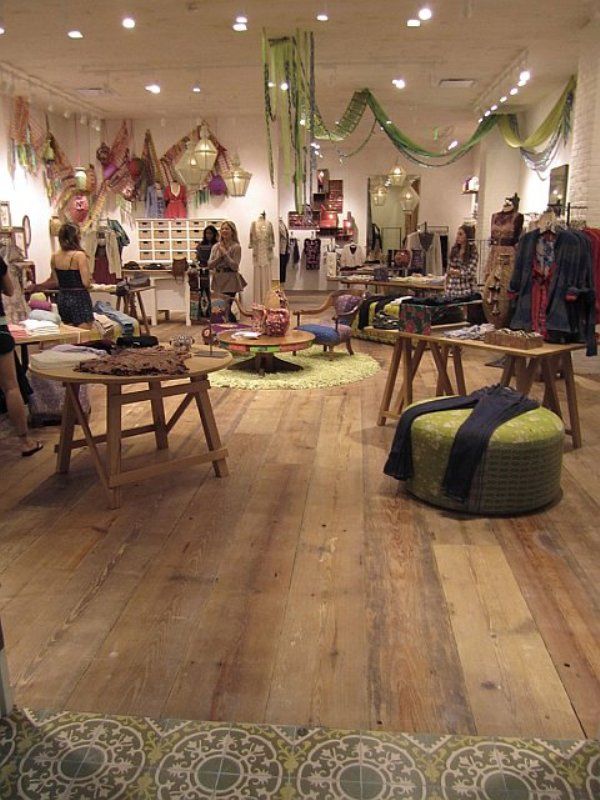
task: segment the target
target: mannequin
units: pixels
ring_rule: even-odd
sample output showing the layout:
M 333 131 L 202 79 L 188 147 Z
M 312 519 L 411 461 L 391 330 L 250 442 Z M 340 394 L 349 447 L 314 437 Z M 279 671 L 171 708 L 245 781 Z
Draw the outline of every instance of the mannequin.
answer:
M 165 218 L 187 218 L 186 197 L 185 187 L 176 181 L 171 182 L 164 192 L 164 197 L 166 205 Z
M 254 278 L 254 302 L 262 304 L 267 293 L 271 287 L 275 241 L 273 225 L 266 217 L 266 212 L 263 211 L 255 222 L 251 223 L 249 246 L 253 254 Z
M 441 243 L 439 234 L 428 231 L 426 222 L 422 230 L 408 234 L 406 241 L 406 247 L 411 253 L 411 258 L 409 270 L 409 274 L 414 273 L 433 274 L 439 276 L 443 275 L 443 265 L 441 247 Z
M 505 327 L 508 323 L 510 314 L 508 292 L 508 287 L 513 270 L 517 245 L 523 228 L 524 216 L 518 212 L 520 199 L 517 194 L 506 198 L 501 211 L 492 215 L 491 224 L 491 245 L 488 260 L 486 266 L 486 276 L 483 297 L 483 308 L 487 321 L 499 328 Z

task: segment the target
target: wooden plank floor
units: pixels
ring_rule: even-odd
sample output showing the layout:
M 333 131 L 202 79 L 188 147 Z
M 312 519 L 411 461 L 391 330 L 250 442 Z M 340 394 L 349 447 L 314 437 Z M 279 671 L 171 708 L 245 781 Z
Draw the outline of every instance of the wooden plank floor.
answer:
M 600 365 L 577 354 L 576 370 L 585 448 L 565 451 L 562 502 L 540 513 L 515 519 L 481 519 L 442 512 L 408 497 L 402 486 L 381 473 L 394 431 L 375 424 L 386 371 L 360 383 L 328 390 L 261 392 L 211 390 L 217 421 L 230 451 L 230 478 L 218 481 L 205 465 L 127 489 L 121 510 L 109 511 L 85 450 L 74 456 L 71 476 L 53 476 L 56 429 L 44 429 L 45 451 L 31 460 L 16 458 L 5 440 L 0 441 L 3 491 L 0 496 L 0 608 L 17 702 L 30 707 L 191 718 L 406 731 L 578 738 L 595 734 L 600 720 L 599 516 L 600 512 Z M 469 388 L 497 381 L 500 372 L 484 366 L 484 356 L 470 353 L 465 364 Z M 197 418 L 188 412 L 173 435 L 171 449 L 183 451 L 198 434 Z M 141 459 L 154 445 L 152 435 L 124 443 L 125 457 Z M 416 384 L 417 396 L 432 395 L 435 375 L 429 362 Z M 358 342 L 357 350 L 372 353 L 385 367 L 392 351 L 387 346 Z M 126 407 L 127 425 L 147 421 L 148 409 L 140 405 Z M 173 323 L 157 329 L 166 341 L 180 328 Z M 102 430 L 101 405 L 95 404 L 93 429 Z

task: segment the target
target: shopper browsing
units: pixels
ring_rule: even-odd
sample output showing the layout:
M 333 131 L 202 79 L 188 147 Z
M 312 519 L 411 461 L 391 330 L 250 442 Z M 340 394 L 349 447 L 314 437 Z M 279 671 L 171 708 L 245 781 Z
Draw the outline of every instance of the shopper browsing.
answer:
M 476 283 L 478 259 L 478 251 L 474 239 L 474 229 L 463 224 L 458 229 L 455 242 L 450 252 L 446 277 L 446 292 L 449 296 L 454 297 L 472 293 L 476 290 Z

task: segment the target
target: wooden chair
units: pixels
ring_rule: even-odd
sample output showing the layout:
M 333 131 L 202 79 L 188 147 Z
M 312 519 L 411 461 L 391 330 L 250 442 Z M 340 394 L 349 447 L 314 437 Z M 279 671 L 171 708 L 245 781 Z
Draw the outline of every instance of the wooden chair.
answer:
M 297 329 L 312 333 L 315 337 L 315 344 L 323 346 L 324 351 L 332 354 L 335 347 L 343 343 L 350 355 L 354 354 L 351 342 L 351 326 L 360 306 L 360 299 L 364 297 L 364 291 L 356 288 L 347 288 L 330 293 L 320 308 L 294 310 L 297 321 Z M 315 316 L 323 313 L 330 308 L 334 310 L 332 320 L 334 325 L 315 323 L 301 324 L 301 317 L 305 315 Z M 348 302 L 347 298 L 356 298 L 356 302 Z

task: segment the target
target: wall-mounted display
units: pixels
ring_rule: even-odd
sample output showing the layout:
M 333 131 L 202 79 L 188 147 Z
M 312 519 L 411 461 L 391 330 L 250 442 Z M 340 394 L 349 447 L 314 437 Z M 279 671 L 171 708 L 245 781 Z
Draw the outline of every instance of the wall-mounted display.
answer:
M 0 229 L 9 229 L 12 227 L 10 205 L 9 201 L 0 201 Z

